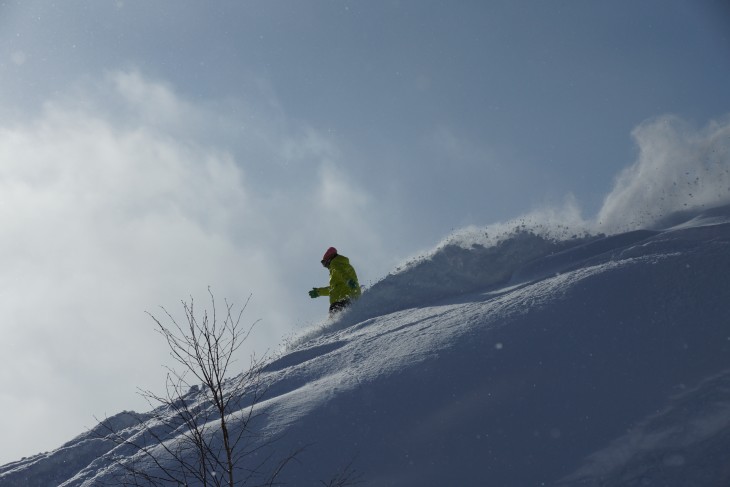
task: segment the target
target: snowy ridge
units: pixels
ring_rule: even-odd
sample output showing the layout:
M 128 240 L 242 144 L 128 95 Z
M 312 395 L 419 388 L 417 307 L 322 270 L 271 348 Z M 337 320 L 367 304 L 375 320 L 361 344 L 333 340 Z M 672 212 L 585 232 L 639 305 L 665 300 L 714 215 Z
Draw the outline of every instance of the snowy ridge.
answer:
M 343 328 L 372 317 L 406 309 L 437 303 L 460 296 L 501 287 L 539 277 L 530 274 L 528 268 L 550 256 L 601 239 L 603 236 L 591 236 L 583 230 L 577 232 L 566 227 L 555 227 L 520 220 L 501 225 L 496 229 L 467 229 L 448 237 L 431 252 L 412 259 L 367 289 L 350 311 L 335 322 L 326 323 L 320 330 L 310 330 L 304 337 L 309 338 L 324 330 Z
M 730 483 L 725 453 L 730 449 L 730 400 L 728 382 L 730 335 L 730 206 L 673 216 L 670 226 L 605 236 L 569 235 L 561 240 L 519 228 L 491 246 L 447 244 L 371 287 L 349 313 L 306 333 L 263 369 L 269 392 L 256 410 L 263 414 L 253 428 L 280 436 L 271 453 L 289 451 L 293 446 L 310 445 L 280 479 L 287 485 L 315 485 L 352 461 L 366 486 L 506 485 L 604 486 L 609 485 L 718 486 Z M 132 453 L 85 433 L 57 450 L 0 468 L 0 486 L 91 487 L 113 481 L 116 460 Z M 124 427 L 125 414 L 114 417 Z M 139 434 L 133 426 L 125 434 Z M 188 400 L 201 401 L 193 392 Z
M 570 270 L 618 249 L 622 249 L 658 234 L 662 230 L 635 230 L 615 235 L 591 234 L 585 225 L 541 224 L 530 217 L 486 228 L 470 228 L 451 235 L 430 252 L 412 259 L 367 289 L 360 300 L 347 314 L 336 321 L 323 324 L 320 329 L 307 331 L 303 336 L 308 339 L 324 331 L 343 328 L 372 317 L 392 312 L 436 303 L 480 291 L 487 291 L 522 284 Z M 687 225 L 698 226 L 712 222 L 722 223 L 722 217 L 714 218 L 711 213 L 694 211 L 684 212 L 660 223 L 668 225 L 672 222 L 680 221 Z

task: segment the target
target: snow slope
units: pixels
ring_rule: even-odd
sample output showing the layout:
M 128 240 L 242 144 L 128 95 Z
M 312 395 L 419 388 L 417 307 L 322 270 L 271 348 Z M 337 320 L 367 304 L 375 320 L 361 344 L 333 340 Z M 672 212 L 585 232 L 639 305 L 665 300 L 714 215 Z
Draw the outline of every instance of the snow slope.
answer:
M 257 407 L 263 414 L 253 430 L 281 436 L 272 447 L 278 455 L 308 445 L 279 479 L 287 485 L 317 485 L 350 463 L 361 474 L 362 486 L 612 486 L 616 485 L 709 486 L 730 485 L 730 266 L 730 206 L 709 210 L 670 215 L 663 228 L 633 231 L 610 236 L 568 235 L 558 239 L 519 226 L 487 245 L 447 242 L 428 256 L 413 262 L 372 286 L 349 313 L 305 332 L 263 370 L 269 393 Z M 55 451 L 0 467 L 0 486 L 96 486 L 114 479 L 114 460 L 130 454 L 88 431 Z M 129 436 L 138 433 L 126 412 L 114 418 Z

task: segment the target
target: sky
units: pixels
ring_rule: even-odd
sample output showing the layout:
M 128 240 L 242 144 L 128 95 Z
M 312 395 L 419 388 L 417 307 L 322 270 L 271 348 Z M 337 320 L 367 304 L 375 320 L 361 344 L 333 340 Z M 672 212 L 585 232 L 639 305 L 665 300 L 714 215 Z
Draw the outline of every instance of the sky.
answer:
M 309 288 L 326 284 L 327 274 L 318 262 L 328 246 L 335 246 L 352 261 L 364 286 L 377 281 L 405 260 L 428 249 L 459 228 L 508 220 L 536 210 L 571 205 L 585 218 L 603 222 L 614 186 L 629 187 L 638 162 L 689 143 L 727 128 L 730 112 L 730 9 L 724 1 L 659 0 L 602 2 L 562 1 L 221 1 L 214 4 L 188 1 L 23 1 L 0 1 L 0 187 L 2 351 L 0 363 L 3 444 L 0 448 L 0 464 L 56 447 L 106 415 L 148 408 L 136 389 L 160 389 L 170 358 L 149 314 L 164 317 L 163 307 L 182 321 L 182 300 L 210 306 L 209 294 L 240 306 L 252 297 L 242 319 L 257 329 L 240 353 L 242 369 L 250 354 L 274 353 L 286 337 L 325 318 L 327 302 L 308 298 Z

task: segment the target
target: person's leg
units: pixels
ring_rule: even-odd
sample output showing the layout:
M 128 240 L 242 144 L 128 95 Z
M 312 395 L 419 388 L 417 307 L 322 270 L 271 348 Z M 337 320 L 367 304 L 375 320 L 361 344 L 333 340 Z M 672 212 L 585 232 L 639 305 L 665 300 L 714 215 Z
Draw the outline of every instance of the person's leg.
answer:
M 330 316 L 334 315 L 348 307 L 351 303 L 350 299 L 346 299 L 331 304 L 329 308 L 329 310 Z

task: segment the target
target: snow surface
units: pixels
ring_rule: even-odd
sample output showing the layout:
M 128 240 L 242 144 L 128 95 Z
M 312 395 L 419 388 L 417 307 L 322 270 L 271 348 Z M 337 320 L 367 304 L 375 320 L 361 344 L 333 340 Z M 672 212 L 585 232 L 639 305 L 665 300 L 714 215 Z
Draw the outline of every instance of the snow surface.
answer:
M 318 485 L 351 463 L 365 486 L 634 486 L 730 486 L 730 257 L 730 206 L 669 215 L 662 226 L 611 235 L 567 234 L 559 238 L 518 225 L 496 237 L 448 239 L 429 256 L 415 260 L 373 285 L 350 311 L 291 338 L 287 347 L 265 365 L 264 376 L 269 391 L 256 408 L 262 414 L 251 430 L 282 438 L 268 448 L 281 455 L 301 446 L 308 446 L 278 479 L 287 485 Z M 88 487 L 113 482 L 116 461 L 132 453 L 88 431 L 56 450 L 0 467 L 0 486 Z M 127 412 L 111 418 L 131 438 L 140 430 Z M 201 398 L 191 390 L 189 401 Z

